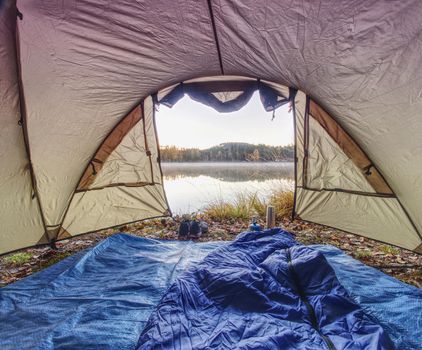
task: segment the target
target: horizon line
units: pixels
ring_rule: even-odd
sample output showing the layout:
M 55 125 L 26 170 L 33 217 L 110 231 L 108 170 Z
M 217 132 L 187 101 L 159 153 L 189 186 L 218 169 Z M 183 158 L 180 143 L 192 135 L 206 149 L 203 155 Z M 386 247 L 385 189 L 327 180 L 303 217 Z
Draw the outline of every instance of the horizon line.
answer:
M 226 144 L 240 144 L 257 146 L 278 147 L 283 147 L 294 146 L 294 143 L 290 143 L 284 144 L 274 145 L 259 143 L 258 144 L 245 142 L 235 141 L 228 141 L 216 144 L 206 147 L 197 147 L 193 146 L 187 147 L 179 146 L 172 144 L 164 145 L 160 145 L 160 149 L 161 148 L 169 147 L 167 148 L 173 147 L 179 149 L 194 149 L 205 150 L 214 147 L 220 146 Z

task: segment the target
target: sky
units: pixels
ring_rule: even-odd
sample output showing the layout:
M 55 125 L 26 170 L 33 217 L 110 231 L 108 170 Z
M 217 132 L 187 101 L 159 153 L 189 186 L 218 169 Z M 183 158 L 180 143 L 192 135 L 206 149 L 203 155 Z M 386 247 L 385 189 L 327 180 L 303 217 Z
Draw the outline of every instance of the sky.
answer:
M 247 105 L 239 111 L 232 113 L 219 113 L 212 108 L 192 100 L 187 95 L 170 109 L 161 105 L 156 115 L 157 130 L 160 146 L 168 146 L 172 145 L 182 148 L 196 148 L 205 149 L 226 142 L 245 142 L 254 144 L 285 145 L 293 143 L 293 114 L 288 112 L 288 104 L 276 109 L 275 119 L 271 122 L 272 112 L 266 112 L 261 104 L 258 93 L 255 93 Z

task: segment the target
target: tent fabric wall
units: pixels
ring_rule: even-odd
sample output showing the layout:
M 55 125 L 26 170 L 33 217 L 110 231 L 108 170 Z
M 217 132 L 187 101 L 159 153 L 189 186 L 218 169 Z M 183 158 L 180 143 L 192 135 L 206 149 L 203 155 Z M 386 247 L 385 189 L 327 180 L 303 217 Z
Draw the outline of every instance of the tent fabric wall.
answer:
M 308 116 L 307 120 L 312 122 L 317 121 L 330 137 L 341 149 L 335 151 L 335 153 L 342 154 L 344 153 L 351 161 L 351 167 L 353 162 L 355 170 L 360 173 L 377 193 L 388 195 L 393 195 L 392 191 L 378 170 L 367 156 L 350 136 L 320 107 L 310 98 L 308 100 Z M 314 127 L 310 128 L 310 132 L 316 129 L 318 125 L 314 125 Z
M 38 202 L 34 195 L 30 171 L 30 162 L 25 147 L 23 128 L 23 123 L 21 119 L 17 54 L 15 46 L 16 10 L 12 1 L 2 1 L 0 5 L 0 129 L 0 221 L 1 225 L 0 238 L 0 253 L 14 250 L 39 243 L 47 243 L 44 233 L 44 228 Z
M 297 202 L 296 213 L 302 219 L 341 229 L 345 231 L 355 233 L 369 238 L 388 243 L 421 253 L 420 246 L 420 238 L 398 202 L 396 198 L 387 198 L 367 196 L 336 191 L 316 191 L 308 190 L 298 187 L 297 192 Z
M 17 20 L 19 58 L 14 47 L 16 12 L 14 0 L 3 0 L 0 4 L 1 30 L 1 119 L 0 185 L 2 229 L 0 235 L 0 253 L 56 238 L 63 220 L 74 235 L 81 227 L 73 226 L 78 217 L 66 217 L 85 198 L 91 202 L 94 191 L 74 194 L 80 179 L 96 151 L 114 127 L 148 96 L 167 87 L 199 77 L 223 75 L 241 76 L 273 82 L 286 90 L 290 87 L 299 90 L 296 99 L 296 115 L 304 113 L 306 94 L 335 120 L 359 146 L 379 171 L 393 193 L 399 209 L 416 232 L 404 228 L 395 233 L 395 244 L 412 249 L 421 242 L 422 214 L 420 203 L 422 199 L 422 71 L 420 67 L 422 63 L 422 3 L 418 0 L 389 1 L 339 0 L 305 1 L 266 1 L 264 5 L 256 0 L 234 1 L 229 0 L 137 1 L 105 2 L 97 0 L 46 1 L 16 0 L 22 18 Z M 21 128 L 15 122 L 20 119 L 20 103 L 30 152 L 26 152 Z M 304 202 L 298 193 L 298 211 L 311 220 L 312 214 L 300 205 Z M 301 146 L 303 135 L 297 132 L 297 159 L 303 159 Z M 392 242 L 390 233 L 385 234 L 376 229 L 380 240 Z M 302 182 L 302 163 L 297 162 L 297 184 Z M 161 212 L 162 193 L 151 206 Z M 350 217 L 339 217 L 337 223 L 354 225 Z M 372 203 L 391 203 L 390 199 L 372 197 Z M 31 178 L 27 164 L 32 164 L 35 187 L 31 190 Z M 105 199 L 118 188 L 101 190 Z M 296 119 L 297 130 L 303 127 L 301 118 Z M 43 217 L 48 233 L 43 232 Z
M 170 215 L 170 211 L 164 191 L 162 174 L 159 162 L 159 152 L 154 123 L 154 101 L 149 97 L 142 101 L 140 106 L 134 108 L 115 130 L 119 130 L 119 126 L 126 125 L 125 129 L 126 135 L 120 138 L 120 143 L 113 149 L 106 148 L 109 153 L 89 186 L 85 189 L 78 190 L 74 195 L 58 235 L 59 239 L 97 230 L 150 218 Z M 98 154 L 103 154 L 101 145 Z M 88 166 L 86 172 L 90 171 L 92 167 Z M 111 138 L 106 138 L 105 143 Z M 108 136 L 114 136 L 113 132 Z M 129 122 L 125 123 L 128 118 Z
M 154 108 L 152 98 L 150 97 L 142 101 L 140 106 L 135 107 L 113 130 L 105 140 L 89 164 L 78 186 L 78 191 L 97 189 L 107 186 L 124 185 L 140 185 L 147 184 L 162 183 L 162 176 L 158 160 L 158 141 L 156 137 L 154 122 Z
M 141 118 L 125 136 L 117 146 L 110 154 L 104 163 L 100 171 L 96 173 L 95 178 L 88 188 L 90 190 L 107 186 L 121 184 L 143 184 L 153 183 L 152 163 L 150 151 L 146 142 L 144 122 L 145 124 L 145 119 Z
M 209 14 L 194 2 L 177 2 L 160 1 L 138 2 L 128 0 L 105 3 L 101 1 L 82 0 L 59 2 L 18 1 L 18 7 L 24 18 L 19 21 L 22 74 L 28 122 L 29 140 L 39 194 L 47 224 L 55 227 L 61 223 L 82 172 L 98 147 L 110 131 L 141 99 L 163 87 L 198 74 L 212 75 L 219 72 L 218 63 L 209 53 L 215 52 L 214 38 L 207 35 L 212 32 Z M 194 52 L 189 48 L 195 46 Z
M 343 151 L 335 141 L 331 138 L 314 118 L 309 117 L 309 141 L 308 148 L 307 167 L 304 171 L 307 176 L 306 179 L 308 187 L 320 190 L 325 189 L 340 189 L 367 192 L 368 193 L 376 193 L 362 172 L 356 166 L 353 162 Z M 322 134 L 326 137 L 321 137 Z
M 84 192 L 75 194 L 72 200 L 71 205 L 64 221 L 58 238 L 60 239 L 102 229 L 114 227 L 124 224 L 139 221 L 148 218 L 161 217 L 169 214 L 164 195 L 164 190 L 162 185 L 147 186 L 138 187 L 128 187 L 124 186 L 108 187 L 103 189 Z
M 362 235 L 377 240 L 386 242 L 412 250 L 420 251 L 421 238 L 413 223 L 394 193 L 383 193 L 390 189 L 377 171 L 374 177 L 368 174 L 366 168 L 359 168 L 356 163 L 351 157 L 345 154 L 340 146 L 310 113 L 310 103 L 314 103 L 304 93 L 299 93 L 296 98 L 295 114 L 296 126 L 297 169 L 299 176 L 297 182 L 295 210 L 295 214 L 302 219 L 326 225 Z M 361 152 L 360 159 L 366 162 L 373 163 Z M 341 128 L 337 125 L 337 135 L 342 135 Z M 379 194 L 377 190 L 384 191 Z M 331 118 L 327 113 L 326 118 Z
M 138 122 L 143 119 L 143 110 L 141 106 L 137 106 L 124 118 L 116 126 L 105 139 L 91 160 L 80 180 L 77 189 L 78 191 L 100 187 L 104 182 L 104 185 L 110 184 L 111 180 L 108 178 L 111 177 L 120 175 L 115 171 L 113 155 L 120 154 L 116 149 L 121 145 L 123 141 L 135 126 L 141 129 L 141 140 L 144 139 L 144 132 L 143 123 Z M 145 147 L 142 148 L 140 153 L 145 157 L 147 157 Z M 114 160 L 118 161 L 118 157 Z M 145 160 L 142 164 L 145 165 Z

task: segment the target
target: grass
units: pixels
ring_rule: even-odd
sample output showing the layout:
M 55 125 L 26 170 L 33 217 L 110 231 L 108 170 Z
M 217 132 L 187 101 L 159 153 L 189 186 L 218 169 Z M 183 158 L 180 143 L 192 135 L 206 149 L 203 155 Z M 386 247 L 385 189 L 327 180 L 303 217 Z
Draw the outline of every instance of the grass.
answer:
M 216 219 L 224 220 L 231 219 L 247 219 L 254 215 L 254 196 L 246 195 L 242 194 L 238 194 L 234 201 L 230 202 L 222 199 L 217 200 L 208 205 L 203 211 L 203 213 L 211 218 Z
M 266 209 L 268 205 L 272 205 L 275 209 L 276 217 L 279 219 L 283 217 L 287 217 L 291 215 L 293 208 L 294 194 L 290 191 L 277 190 L 272 193 L 269 199 L 265 200 L 257 200 L 255 204 L 255 208 L 261 217 L 265 217 L 266 213 Z
M 221 199 L 213 202 L 204 208 L 203 213 L 210 218 L 222 220 L 231 219 L 249 219 L 254 216 L 264 218 L 266 214 L 266 209 L 269 204 L 275 207 L 276 218 L 281 218 L 291 215 L 294 197 L 293 192 L 287 191 L 289 192 L 278 190 L 280 191 L 274 191 L 269 198 L 265 199 L 259 198 L 256 193 L 252 194 L 244 194 L 240 193 L 235 197 L 233 201 L 229 201 Z
M 369 258 L 372 255 L 370 251 L 366 250 L 357 250 L 357 251 L 353 253 L 354 257 L 360 260 L 363 259 Z
M 30 261 L 30 260 L 32 256 L 30 253 L 24 252 L 20 252 L 5 257 L 4 260 L 5 264 L 10 265 L 20 266 Z
M 384 252 L 385 254 L 398 255 L 400 253 L 399 249 L 396 248 L 392 246 L 386 245 L 382 245 L 380 248 L 380 250 Z

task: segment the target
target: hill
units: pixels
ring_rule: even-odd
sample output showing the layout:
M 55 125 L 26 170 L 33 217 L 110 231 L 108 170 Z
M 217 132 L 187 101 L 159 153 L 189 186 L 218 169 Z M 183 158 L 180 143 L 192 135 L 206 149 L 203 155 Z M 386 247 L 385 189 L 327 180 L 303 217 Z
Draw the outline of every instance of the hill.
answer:
M 256 145 L 247 143 L 233 142 L 226 142 L 207 149 L 201 150 L 197 148 L 180 148 L 173 146 L 166 146 L 161 148 L 161 160 L 164 162 L 207 162 L 220 161 L 224 162 L 245 161 L 265 162 L 284 161 L 292 161 L 294 158 L 294 145 L 280 146 L 271 146 L 262 144 Z

